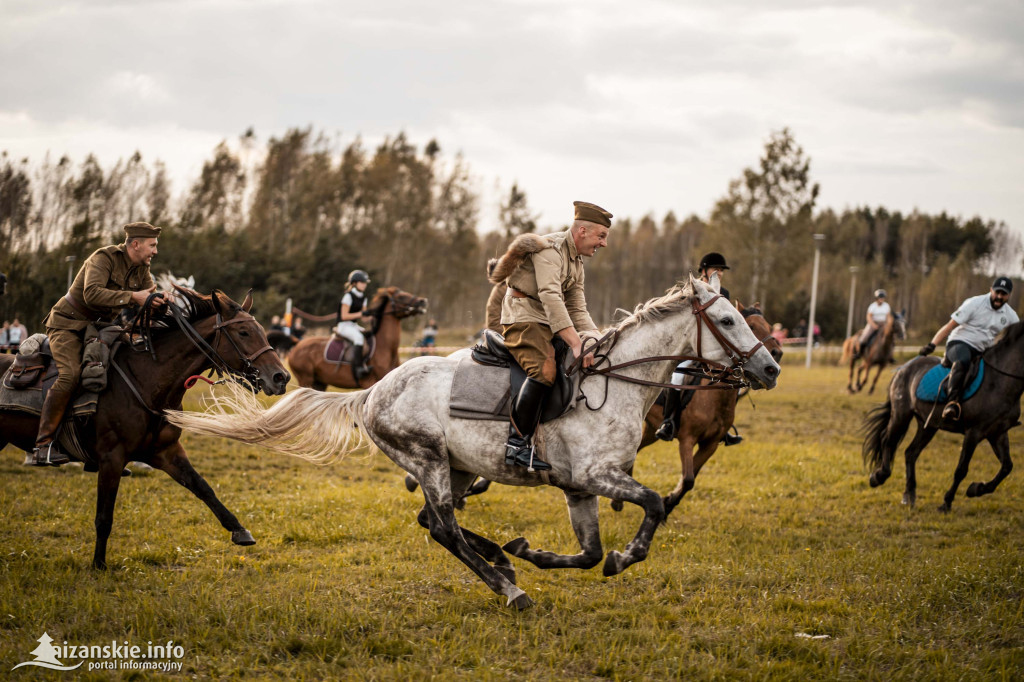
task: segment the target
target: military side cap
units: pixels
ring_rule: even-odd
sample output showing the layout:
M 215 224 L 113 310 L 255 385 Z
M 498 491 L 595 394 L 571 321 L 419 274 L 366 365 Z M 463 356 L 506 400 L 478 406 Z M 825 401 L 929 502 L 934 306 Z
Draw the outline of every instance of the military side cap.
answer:
M 582 201 L 574 201 L 575 213 L 574 218 L 577 220 L 582 220 L 595 223 L 607 227 L 611 228 L 611 222 L 612 214 L 595 204 Z
M 162 229 L 161 227 L 156 227 L 146 222 L 135 222 L 124 225 L 124 230 L 128 239 L 143 238 L 155 238 L 160 236 Z

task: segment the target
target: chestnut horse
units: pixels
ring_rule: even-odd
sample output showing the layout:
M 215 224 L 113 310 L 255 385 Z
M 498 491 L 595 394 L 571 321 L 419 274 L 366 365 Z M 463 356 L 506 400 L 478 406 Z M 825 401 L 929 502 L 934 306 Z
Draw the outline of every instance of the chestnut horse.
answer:
M 664 498 L 666 516 L 676 507 L 686 493 L 693 488 L 695 478 L 703 466 L 717 450 L 723 438 L 733 426 L 739 389 L 724 390 L 697 390 L 688 405 L 683 409 L 677 439 L 682 471 L 677 487 Z M 748 308 L 737 302 L 737 307 L 755 336 L 760 339 L 775 361 L 779 362 L 783 354 L 782 348 L 777 339 L 771 336 L 771 326 L 766 320 L 757 304 Z M 655 433 L 664 419 L 663 405 L 655 404 L 645 417 L 643 436 L 637 452 L 657 441 Z M 614 500 L 611 507 L 619 512 L 623 506 L 622 500 Z
M 293 347 L 288 355 L 288 362 L 296 380 L 301 387 L 325 390 L 328 385 L 344 388 L 368 388 L 399 365 L 400 320 L 426 312 L 427 300 L 393 287 L 379 288 L 365 312 L 374 319 L 370 333 L 376 337 L 376 349 L 369 363 L 371 372 L 359 382 L 355 380 L 352 365 L 330 362 L 325 359 L 325 350 L 330 338 L 322 336 L 305 338 Z
M 862 350 L 860 357 L 856 356 L 854 351 L 860 333 L 850 337 L 843 343 L 843 354 L 840 360 L 840 365 L 850 362 L 850 371 L 847 391 L 852 394 L 858 392 L 866 385 L 873 367 L 877 367 L 877 371 L 869 389 L 869 394 L 873 394 L 883 368 L 890 364 L 890 360 L 896 340 L 906 339 L 905 319 L 903 313 L 894 313 L 882 328 L 878 330 L 870 346 Z M 856 368 L 856 382 L 853 380 Z
M 250 385 L 270 395 L 283 395 L 289 380 L 288 373 L 268 343 L 263 329 L 249 313 L 251 295 L 241 306 L 217 291 L 208 297 L 180 288 L 176 289 L 186 302 L 186 313 L 173 312 L 157 321 L 165 322 L 170 329 L 141 328 L 151 352 L 122 346 L 111 362 L 107 388 L 100 396 L 97 411 L 88 426 L 79 423 L 79 439 L 87 456 L 86 471 L 98 471 L 95 526 L 96 536 L 93 567 L 106 569 L 106 548 L 113 521 L 113 514 L 123 468 L 130 461 L 142 462 L 165 472 L 206 504 L 238 545 L 252 545 L 256 541 L 223 504 L 203 477 L 194 469 L 180 441 L 181 430 L 167 422 L 162 411 L 169 408 L 181 409 L 186 380 L 211 368 L 243 378 Z M 24 412 L 0 410 L 0 449 L 9 443 L 29 453 L 33 450 L 40 418 Z M 14 355 L 0 355 L 0 376 L 14 362 Z M 46 502 L 42 492 L 40 505 Z

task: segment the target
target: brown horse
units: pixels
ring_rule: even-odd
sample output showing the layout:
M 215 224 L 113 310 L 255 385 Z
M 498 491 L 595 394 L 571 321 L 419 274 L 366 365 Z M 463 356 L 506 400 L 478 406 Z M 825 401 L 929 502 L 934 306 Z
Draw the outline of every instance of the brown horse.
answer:
M 355 380 L 352 365 L 326 361 L 324 356 L 329 337 L 309 337 L 296 344 L 288 356 L 288 362 L 296 380 L 301 387 L 325 390 L 328 385 L 344 388 L 368 388 L 399 365 L 400 321 L 405 318 L 425 313 L 428 300 L 403 291 L 397 287 L 379 288 L 365 313 L 374 319 L 371 332 L 376 338 L 376 348 L 369 364 L 372 371 L 359 382 Z
M 847 389 L 850 394 L 861 391 L 869 378 L 872 367 L 878 367 L 868 393 L 873 394 L 883 368 L 890 364 L 895 341 L 906 339 L 905 319 L 902 313 L 895 313 L 876 334 L 870 346 L 862 351 L 859 357 L 855 353 L 859 333 L 848 338 L 843 345 L 843 354 L 840 360 L 840 365 L 850 362 L 849 380 Z M 853 378 L 856 370 L 856 382 Z
M 686 493 L 693 488 L 695 478 L 703 466 L 717 450 L 723 438 L 733 426 L 739 390 L 698 390 L 682 412 L 680 426 L 677 436 L 678 448 L 682 469 L 679 481 L 675 489 L 663 498 L 666 516 L 676 507 Z M 781 344 L 771 335 L 771 326 L 766 320 L 757 304 L 748 308 L 737 302 L 737 309 L 741 312 L 754 335 L 761 341 L 777 363 L 783 355 Z M 645 417 L 643 436 L 637 452 L 657 441 L 655 434 L 664 419 L 663 405 L 656 403 Z M 622 510 L 622 501 L 616 499 L 611 506 L 617 511 Z
M 142 328 L 152 352 L 137 352 L 123 345 L 112 360 L 107 389 L 101 394 L 97 411 L 90 424 L 79 423 L 78 438 L 86 453 L 86 471 L 98 471 L 95 526 L 96 538 L 93 567 L 106 569 L 106 547 L 112 526 L 114 508 L 124 465 L 133 460 L 162 470 L 206 503 L 237 545 L 252 545 L 256 541 L 217 497 L 212 488 L 192 466 L 180 441 L 181 430 L 167 422 L 162 411 L 168 408 L 182 409 L 186 380 L 211 368 L 244 378 L 250 385 L 272 395 L 284 394 L 290 376 L 268 343 L 263 329 L 249 313 L 251 295 L 241 306 L 217 291 L 206 297 L 189 290 L 178 289 L 188 301 L 188 313 L 175 314 L 161 319 L 170 329 Z M 0 410 L 0 449 L 9 443 L 29 453 L 33 449 L 40 418 L 21 412 Z M 7 371 L 15 356 L 0 356 L 0 375 Z

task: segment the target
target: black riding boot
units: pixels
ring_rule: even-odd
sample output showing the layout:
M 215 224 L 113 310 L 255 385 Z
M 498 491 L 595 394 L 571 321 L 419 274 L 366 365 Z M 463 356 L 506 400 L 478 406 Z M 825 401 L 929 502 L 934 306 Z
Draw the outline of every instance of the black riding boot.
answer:
M 655 434 L 657 438 L 666 441 L 671 441 L 678 435 L 681 419 L 681 413 L 692 399 L 694 390 L 677 390 L 667 390 L 665 404 L 663 412 L 664 416 L 663 422 Z M 684 386 L 690 383 L 689 376 L 684 381 Z
M 71 398 L 71 392 L 55 390 L 51 388 L 46 395 L 41 411 L 40 424 L 34 451 L 34 466 L 58 466 L 70 462 L 70 457 L 61 450 L 55 438 L 66 408 Z
M 353 353 L 354 357 L 352 366 L 354 377 L 357 383 L 359 382 L 371 372 L 371 368 L 367 365 L 363 356 L 364 347 L 361 344 L 353 347 Z
M 969 363 L 963 362 L 953 362 L 952 366 L 948 379 L 948 397 L 946 405 L 942 413 L 942 418 L 956 421 L 960 419 L 961 415 L 961 407 L 960 402 L 969 368 Z
M 531 440 L 540 419 L 544 399 L 551 388 L 537 380 L 528 377 L 524 382 L 518 395 L 512 405 L 509 435 L 506 445 L 505 462 L 509 465 L 525 466 L 531 471 L 542 471 L 552 469 L 549 464 L 535 457 L 535 451 Z

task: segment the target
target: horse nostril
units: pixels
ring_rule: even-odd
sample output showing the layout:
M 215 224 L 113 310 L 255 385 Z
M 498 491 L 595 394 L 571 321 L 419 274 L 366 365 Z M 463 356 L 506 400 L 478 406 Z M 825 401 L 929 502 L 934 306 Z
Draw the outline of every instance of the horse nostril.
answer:
M 775 377 L 780 372 L 776 366 L 770 366 L 765 369 L 766 376 L 771 377 Z
M 288 380 L 288 376 L 284 373 L 278 372 L 273 375 L 273 380 L 275 384 L 279 385 L 286 384 Z

